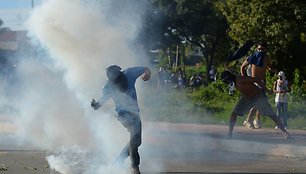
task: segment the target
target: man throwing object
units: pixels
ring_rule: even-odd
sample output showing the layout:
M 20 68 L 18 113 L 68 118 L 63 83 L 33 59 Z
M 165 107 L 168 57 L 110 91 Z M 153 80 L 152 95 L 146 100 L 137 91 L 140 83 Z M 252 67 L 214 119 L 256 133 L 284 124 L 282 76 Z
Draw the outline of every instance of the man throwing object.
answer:
M 270 104 L 265 96 L 265 91 L 268 91 L 266 87 L 262 80 L 254 77 L 234 75 L 229 71 L 224 71 L 221 75 L 221 80 L 228 84 L 233 82 L 237 90 L 241 93 L 241 97 L 237 103 L 231 114 L 230 119 L 229 126 L 229 130 L 228 134 L 231 139 L 236 121 L 238 115 L 243 116 L 247 112 L 254 106 L 259 110 L 259 112 L 270 117 L 274 121 L 281 131 L 285 134 L 285 138 L 289 138 L 290 134 L 286 130 L 279 117 L 277 117 L 272 108 Z
M 117 161 L 123 162 L 129 155 L 131 160 L 131 169 L 133 174 L 140 174 L 139 166 L 140 162 L 140 157 L 138 152 L 138 148 L 141 144 L 142 125 L 141 120 L 139 114 L 139 109 L 137 101 L 137 96 L 135 87 L 135 83 L 138 77 L 142 76 L 142 80 L 146 81 L 150 79 L 151 75 L 150 69 L 146 67 L 132 67 L 122 71 L 120 67 L 116 65 L 110 65 L 106 70 L 108 80 L 104 86 L 102 92 L 101 98 L 97 102 L 93 98 L 91 102 L 91 107 L 96 110 L 100 108 L 109 98 L 112 98 L 115 104 L 115 111 L 118 113 L 117 118 L 130 134 L 130 141 L 124 148 L 117 159 Z

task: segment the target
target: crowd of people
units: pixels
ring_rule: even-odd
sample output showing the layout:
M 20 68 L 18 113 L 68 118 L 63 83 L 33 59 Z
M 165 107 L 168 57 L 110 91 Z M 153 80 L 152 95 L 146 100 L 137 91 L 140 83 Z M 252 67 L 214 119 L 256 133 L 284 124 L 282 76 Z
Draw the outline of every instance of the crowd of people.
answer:
M 205 78 L 204 72 L 201 72 L 193 74 L 190 78 L 186 77 L 186 75 L 182 70 L 181 68 L 178 68 L 178 70 L 174 72 L 172 72 L 168 69 L 163 67 L 160 67 L 158 73 L 158 88 L 163 87 L 169 87 L 173 88 L 182 89 L 186 87 L 190 87 L 195 88 L 199 87 L 203 85 L 206 86 L 209 82 L 213 82 L 217 80 L 217 73 L 213 65 L 209 71 L 209 78 Z
M 167 87 L 182 89 L 186 87 L 186 76 L 184 72 L 183 72 L 180 67 L 176 72 L 172 72 L 168 69 L 163 67 L 160 67 L 158 73 L 158 88 Z

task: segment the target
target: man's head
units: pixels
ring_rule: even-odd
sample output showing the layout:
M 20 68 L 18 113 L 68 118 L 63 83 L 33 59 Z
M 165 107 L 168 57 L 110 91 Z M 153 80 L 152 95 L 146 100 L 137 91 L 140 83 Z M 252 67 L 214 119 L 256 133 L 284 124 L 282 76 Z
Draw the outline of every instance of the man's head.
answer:
M 260 52 L 266 52 L 266 50 L 267 44 L 265 42 L 261 41 L 257 43 L 257 51 Z
M 282 71 L 281 70 L 278 74 L 278 76 L 280 80 L 284 80 L 285 78 L 285 73 Z
M 106 69 L 106 73 L 109 80 L 112 84 L 122 92 L 125 92 L 127 90 L 128 84 L 127 79 L 123 72 L 121 72 L 121 68 L 119 66 L 115 65 L 112 65 L 107 68 Z
M 226 70 L 227 71 L 223 71 L 221 74 L 221 80 L 225 83 L 229 84 L 233 82 L 235 82 L 235 80 L 236 76 L 232 73 L 231 72 Z
M 107 76 L 110 81 L 114 81 L 122 72 L 121 71 L 121 67 L 120 67 L 116 65 L 113 65 L 109 66 L 107 69 L 106 67 L 106 72 Z

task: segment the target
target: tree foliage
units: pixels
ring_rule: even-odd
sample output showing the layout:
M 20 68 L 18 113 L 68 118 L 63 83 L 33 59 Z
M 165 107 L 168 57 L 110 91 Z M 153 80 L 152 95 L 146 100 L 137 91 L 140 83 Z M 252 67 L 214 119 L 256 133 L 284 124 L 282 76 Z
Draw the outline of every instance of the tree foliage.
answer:
M 259 0 L 252 0 L 248 1 L 238 0 L 219 0 L 215 1 L 211 0 L 149 0 L 152 8 L 148 8 L 147 12 L 145 16 L 144 25 L 141 31 L 141 38 L 145 46 L 150 49 L 160 48 L 164 48 L 165 51 L 183 43 L 185 45 L 189 44 L 200 49 L 203 56 L 203 62 L 208 70 L 213 63 L 216 66 L 223 64 L 222 59 L 224 59 L 229 51 L 229 47 L 235 48 L 240 45 L 251 39 L 255 41 L 264 40 L 268 43 L 268 53 L 274 62 L 274 69 L 285 71 L 288 79 L 293 79 L 295 69 L 300 69 L 301 80 L 306 80 L 306 69 L 303 58 L 305 57 L 304 50 L 306 50 L 306 3 L 302 0 L 271 0 L 267 1 Z
M 304 77 L 306 76 L 306 69 L 302 66 L 303 64 L 304 51 L 306 47 L 305 37 L 306 25 L 306 3 L 301 0 L 289 0 L 285 1 L 279 0 L 271 0 L 267 1 L 259 0 L 241 1 L 243 0 L 222 0 L 218 2 L 217 6 L 222 12 L 226 18 L 229 25 L 228 34 L 232 39 L 240 44 L 250 39 L 257 40 L 265 40 L 268 44 L 269 53 L 273 60 L 275 61 L 277 69 L 285 71 L 289 73 L 292 72 L 297 68 L 302 70 Z M 287 74 L 292 77 L 293 74 Z M 293 64 L 296 66 L 288 66 Z
M 203 61 L 208 67 L 214 63 L 213 61 L 221 48 L 226 44 L 226 30 L 227 26 L 225 19 L 214 7 L 213 1 L 209 0 L 152 0 L 153 10 L 148 13 L 148 17 L 145 23 L 148 26 L 142 31 L 150 31 L 154 30 L 153 35 L 155 35 L 145 39 L 152 41 L 160 42 L 157 45 L 169 47 L 174 44 L 178 45 L 183 42 L 187 42 L 200 48 L 203 55 Z

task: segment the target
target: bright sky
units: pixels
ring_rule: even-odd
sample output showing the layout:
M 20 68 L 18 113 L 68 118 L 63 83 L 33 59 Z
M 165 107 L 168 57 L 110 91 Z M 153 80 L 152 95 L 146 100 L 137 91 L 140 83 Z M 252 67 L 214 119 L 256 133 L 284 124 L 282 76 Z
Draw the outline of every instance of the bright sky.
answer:
M 32 0 L 0 0 L 0 17 L 4 23 L 3 27 L 8 27 L 12 29 L 13 30 L 24 30 L 25 28 L 24 24 L 27 19 L 29 16 L 31 9 L 32 4 Z M 34 4 L 34 6 L 41 4 L 42 0 L 33 0 Z

